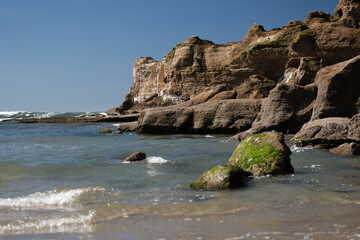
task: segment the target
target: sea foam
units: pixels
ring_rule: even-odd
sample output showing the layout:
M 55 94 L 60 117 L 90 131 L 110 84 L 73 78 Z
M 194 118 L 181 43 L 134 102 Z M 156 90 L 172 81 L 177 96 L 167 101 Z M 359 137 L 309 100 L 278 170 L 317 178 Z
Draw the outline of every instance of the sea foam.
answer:
M 37 219 L 32 218 L 25 220 L 19 220 L 15 222 L 11 222 L 4 225 L 0 225 L 0 234 L 12 234 L 31 233 L 36 232 L 34 233 L 51 232 L 51 233 L 58 232 L 92 232 L 92 226 L 91 221 L 95 214 L 95 211 L 90 211 L 86 214 L 73 214 L 70 216 L 62 216 L 49 218 Z
M 25 196 L 12 198 L 0 198 L 0 207 L 21 208 L 30 209 L 47 208 L 45 209 L 64 208 L 71 208 L 74 203 L 78 200 L 81 194 L 91 191 L 104 191 L 104 189 L 98 188 L 78 188 L 80 189 L 62 190 L 56 190 L 44 192 L 39 192 Z
M 147 157 L 146 159 L 148 163 L 153 164 L 161 164 L 170 162 L 170 161 L 158 156 L 150 156 L 152 157 Z

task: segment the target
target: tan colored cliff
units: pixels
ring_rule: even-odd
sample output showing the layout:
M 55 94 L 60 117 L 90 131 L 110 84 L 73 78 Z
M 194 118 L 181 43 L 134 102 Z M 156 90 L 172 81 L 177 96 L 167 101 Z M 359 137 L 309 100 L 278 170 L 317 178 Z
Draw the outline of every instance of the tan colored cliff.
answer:
M 298 84 L 304 86 L 313 82 L 317 71 L 323 67 L 347 60 L 360 54 L 360 0 L 340 0 L 333 15 L 321 12 L 311 12 L 304 22 L 294 21 L 283 27 L 267 31 L 260 25 L 255 24 L 251 26 L 245 38 L 239 42 L 223 44 L 215 44 L 211 41 L 203 40 L 196 36 L 191 37 L 184 42 L 178 44 L 166 55 L 162 61 L 157 61 L 149 57 L 137 59 L 133 65 L 134 83 L 120 108 L 112 109 L 111 113 L 136 112 L 148 107 L 165 106 L 182 103 L 191 99 L 201 93 L 208 92 L 216 88 L 226 92 L 227 98 L 260 98 L 267 97 L 270 89 L 260 90 L 256 88 L 262 83 L 261 79 L 272 82 L 272 88 L 279 82 Z M 251 86 L 246 95 L 240 93 Z M 256 83 L 249 84 L 256 75 Z

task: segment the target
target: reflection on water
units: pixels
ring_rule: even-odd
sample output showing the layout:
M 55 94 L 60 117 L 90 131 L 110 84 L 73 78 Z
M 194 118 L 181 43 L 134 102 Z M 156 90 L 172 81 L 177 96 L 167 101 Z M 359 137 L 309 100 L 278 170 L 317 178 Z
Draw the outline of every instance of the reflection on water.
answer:
M 112 124 L 35 124 L 29 125 L 0 123 L 0 144 L 0 235 L 5 239 L 360 239 L 360 158 L 336 156 L 324 150 L 309 148 L 293 148 L 292 163 L 295 169 L 295 174 L 283 176 L 254 178 L 244 189 L 224 191 L 203 191 L 190 189 L 189 184 L 197 179 L 201 173 L 218 164 L 225 164 L 238 144 L 226 141 L 228 136 L 177 135 L 173 136 L 139 136 L 135 134 L 126 134 L 114 136 L 93 134 L 98 130 L 106 127 L 115 128 Z M 128 155 L 137 151 L 145 151 L 148 157 L 145 161 L 125 164 L 121 163 Z M 10 134 L 16 128 L 16 137 Z

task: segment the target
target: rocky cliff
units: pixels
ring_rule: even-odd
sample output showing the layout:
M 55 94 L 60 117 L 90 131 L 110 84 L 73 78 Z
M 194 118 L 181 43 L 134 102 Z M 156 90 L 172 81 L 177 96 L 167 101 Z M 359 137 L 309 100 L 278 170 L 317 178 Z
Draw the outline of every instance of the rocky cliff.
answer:
M 342 139 L 336 143 L 350 144 L 342 148 L 349 150 L 352 145 L 348 142 L 360 143 L 360 138 L 350 138 L 330 129 L 338 123 L 334 122 L 339 117 L 349 121 L 360 114 L 360 0 L 340 0 L 333 15 L 317 11 L 308 13 L 306 21 L 293 21 L 284 27 L 267 31 L 260 25 L 254 24 L 249 30 L 245 38 L 239 42 L 219 45 L 195 36 L 178 45 L 169 52 L 161 62 L 148 58 L 138 58 L 134 64 L 134 83 L 121 107 L 109 110 L 109 114 L 129 113 L 140 112 L 139 120 L 135 123 L 118 126 L 122 130 L 135 130 L 139 133 L 232 133 L 241 132 L 232 139 L 240 140 L 254 133 L 274 130 L 286 133 L 297 133 L 300 129 L 301 143 L 329 143 L 334 146 L 333 138 Z M 323 128 L 325 132 L 318 136 L 316 131 Z M 318 122 L 325 125 L 318 126 Z
M 110 110 L 110 114 L 139 111 L 145 108 L 174 105 L 190 100 L 200 93 L 207 92 L 221 85 L 223 91 L 232 91 L 225 94 L 225 98 L 263 98 L 268 96 L 270 90 L 279 82 L 296 84 L 305 86 L 314 82 L 314 78 L 318 70 L 326 66 L 350 59 L 360 54 L 360 0 L 341 0 L 333 15 L 322 12 L 310 12 L 305 21 L 293 21 L 284 27 L 266 31 L 261 25 L 255 24 L 251 26 L 245 38 L 239 42 L 223 44 L 215 44 L 211 41 L 203 40 L 196 36 L 191 37 L 184 42 L 178 44 L 166 55 L 162 61 L 156 61 L 150 57 L 140 58 L 135 61 L 133 69 L 134 83 L 121 106 Z M 257 80 L 254 84 L 253 77 L 257 75 Z

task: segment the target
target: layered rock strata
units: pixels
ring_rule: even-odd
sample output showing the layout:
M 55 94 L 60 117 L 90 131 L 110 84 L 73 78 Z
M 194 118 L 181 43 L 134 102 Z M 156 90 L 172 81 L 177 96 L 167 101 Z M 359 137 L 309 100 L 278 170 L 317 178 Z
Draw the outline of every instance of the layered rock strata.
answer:
M 273 130 L 295 134 L 301 129 L 300 136 L 310 126 L 321 124 L 310 131 L 320 130 L 313 136 L 303 139 L 302 143 L 311 143 L 313 139 L 330 139 L 334 144 L 333 133 L 328 128 L 334 128 L 341 132 L 337 127 L 338 121 L 334 118 L 340 118 L 355 122 L 352 118 L 360 112 L 360 2 L 356 0 L 340 0 L 333 15 L 317 11 L 309 13 L 305 21 L 293 21 L 284 27 L 266 31 L 261 25 L 255 24 L 251 26 L 245 38 L 239 42 L 219 44 L 193 36 L 184 42 L 177 44 L 160 62 L 148 57 L 137 59 L 134 64 L 134 83 L 121 106 L 110 110 L 108 114 L 141 113 L 138 122 L 119 126 L 119 129 L 128 129 L 135 130 L 139 133 L 226 133 L 241 132 L 232 139 L 241 140 L 254 133 Z M 352 124 L 345 124 L 348 131 L 343 140 L 339 140 L 335 145 L 357 141 L 349 130 Z M 328 127 L 325 122 L 335 120 Z M 341 134 L 335 138 L 343 139 Z
M 133 70 L 134 84 L 127 95 L 126 99 L 120 107 L 112 109 L 109 113 L 114 114 L 128 112 L 138 112 L 145 108 L 174 105 L 190 100 L 200 93 L 209 91 L 220 85 L 225 85 L 224 91 L 235 90 L 238 94 L 227 92 L 226 98 L 261 98 L 267 96 L 269 89 L 258 90 L 256 86 L 252 85 L 252 89 L 245 94 L 241 94 L 249 87 L 248 81 L 255 75 L 271 81 L 270 87 L 278 82 L 296 84 L 304 86 L 313 82 L 315 74 L 320 68 L 341 62 L 360 55 L 359 2 L 355 0 L 341 0 L 333 15 L 321 12 L 311 12 L 305 21 L 293 21 L 284 27 L 266 31 L 261 25 L 255 24 L 251 26 L 245 38 L 239 42 L 223 44 L 215 44 L 210 41 L 201 39 L 196 35 L 183 42 L 178 44 L 166 55 L 162 61 L 157 61 L 149 57 L 141 57 L 135 61 Z

